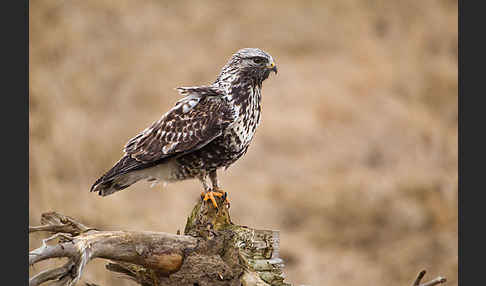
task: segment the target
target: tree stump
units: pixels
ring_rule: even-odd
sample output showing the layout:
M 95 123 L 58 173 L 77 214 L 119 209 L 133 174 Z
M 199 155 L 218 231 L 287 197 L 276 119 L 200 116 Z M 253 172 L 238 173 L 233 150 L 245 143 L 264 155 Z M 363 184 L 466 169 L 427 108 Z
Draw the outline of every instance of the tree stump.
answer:
M 292 286 L 284 281 L 283 262 L 279 255 L 279 231 L 265 230 L 257 230 L 244 226 L 235 225 L 231 222 L 228 204 L 216 197 L 219 208 L 214 208 L 210 203 L 198 202 L 187 219 L 184 235 L 154 232 L 102 231 L 87 227 L 71 218 L 54 212 L 43 213 L 40 227 L 29 227 L 29 232 L 46 231 L 53 233 L 52 237 L 44 240 L 41 247 L 29 253 L 29 264 L 32 265 L 42 260 L 58 257 L 68 257 L 69 261 L 61 267 L 42 272 L 31 278 L 29 285 L 39 285 L 48 281 L 55 281 L 55 285 L 75 285 L 81 276 L 84 267 L 91 259 L 102 258 L 110 260 L 106 267 L 110 271 L 120 273 L 144 286 L 165 285 L 204 286 L 208 285 L 261 286 Z M 56 239 L 60 240 L 54 245 L 48 245 L 47 242 Z

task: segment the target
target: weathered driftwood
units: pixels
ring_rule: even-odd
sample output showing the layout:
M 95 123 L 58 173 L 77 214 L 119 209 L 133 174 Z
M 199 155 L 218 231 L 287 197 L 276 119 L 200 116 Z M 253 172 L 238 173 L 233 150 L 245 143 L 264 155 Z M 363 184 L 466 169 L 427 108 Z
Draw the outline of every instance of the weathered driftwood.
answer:
M 227 203 L 216 197 L 220 209 L 213 208 L 210 204 L 198 202 L 188 218 L 183 235 L 158 232 L 114 231 L 103 231 L 87 227 L 71 218 L 54 212 L 42 213 L 41 226 L 29 227 L 29 232 L 43 231 L 52 232 L 52 236 L 42 241 L 42 246 L 29 253 L 29 265 L 51 258 L 67 257 L 68 261 L 61 267 L 44 271 L 30 278 L 29 285 L 34 286 L 49 281 L 54 281 L 49 285 L 74 285 L 78 282 L 87 263 L 94 258 L 103 258 L 112 261 L 105 266 L 108 270 L 122 274 L 144 286 L 166 285 L 203 286 L 207 285 L 264 286 L 292 286 L 284 281 L 284 276 L 282 272 L 283 262 L 279 257 L 279 237 L 277 231 L 256 230 L 243 226 L 236 225 L 231 222 Z M 425 283 L 419 284 L 426 271 L 421 271 L 412 286 L 431 286 L 446 282 L 445 278 L 440 277 Z M 53 239 L 58 239 L 57 244 L 51 245 L 46 244 Z
M 55 233 L 50 238 L 43 240 L 41 247 L 29 252 L 29 264 L 32 265 L 45 259 L 65 257 L 70 259 L 61 267 L 44 271 L 31 278 L 29 285 L 39 285 L 48 281 L 55 281 L 54 285 L 75 285 L 87 263 L 94 258 L 103 258 L 112 261 L 105 267 L 109 270 L 120 273 L 142 285 L 235 285 L 239 286 L 260 285 L 291 285 L 284 282 L 282 261 L 278 256 L 279 237 L 277 231 L 258 230 L 236 225 L 231 222 L 227 203 L 217 198 L 220 209 L 215 209 L 208 203 L 198 202 L 187 220 L 184 235 L 155 232 L 113 231 L 102 231 L 87 227 L 71 218 L 54 212 L 43 213 L 40 227 L 29 227 L 29 232 L 44 231 Z M 58 238 L 58 244 L 48 245 L 47 242 Z

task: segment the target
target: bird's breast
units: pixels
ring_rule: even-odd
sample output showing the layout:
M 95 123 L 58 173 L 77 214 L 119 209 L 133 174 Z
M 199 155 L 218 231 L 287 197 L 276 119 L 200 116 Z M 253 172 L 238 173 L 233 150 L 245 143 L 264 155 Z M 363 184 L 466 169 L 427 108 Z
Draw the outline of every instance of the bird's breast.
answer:
M 251 88 L 250 95 L 244 101 L 235 101 L 235 109 L 237 112 L 237 118 L 233 124 L 225 131 L 224 137 L 227 138 L 227 143 L 232 150 L 239 151 L 247 148 L 253 138 L 260 121 L 260 115 L 261 109 L 260 102 L 261 94 L 259 88 Z

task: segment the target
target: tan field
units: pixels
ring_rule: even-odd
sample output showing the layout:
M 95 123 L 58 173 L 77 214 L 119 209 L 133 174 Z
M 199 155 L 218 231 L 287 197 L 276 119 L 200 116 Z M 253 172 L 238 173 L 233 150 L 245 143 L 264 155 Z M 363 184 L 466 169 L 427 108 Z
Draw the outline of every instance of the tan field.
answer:
M 162 115 L 180 98 L 174 87 L 212 83 L 227 60 L 236 50 L 245 47 L 257 47 L 271 53 L 280 72 L 263 83 L 262 121 L 247 154 L 227 170 L 218 172 L 222 186 L 230 194 L 232 221 L 255 228 L 280 230 L 282 257 L 286 263 L 287 281 L 296 285 L 409 285 L 420 270 L 427 269 L 429 279 L 439 275 L 448 277 L 447 285 L 457 285 L 458 263 L 458 198 L 458 90 L 457 1 L 436 0 L 424 1 L 350 1 L 120 1 L 110 0 L 56 1 L 30 1 L 30 79 L 29 224 L 38 226 L 41 213 L 53 210 L 76 218 L 86 224 L 100 229 L 147 230 L 175 233 L 184 228 L 185 220 L 203 189 L 197 180 L 150 188 L 150 183 L 140 182 L 121 192 L 104 198 L 89 192 L 90 185 L 118 160 L 127 141 Z M 103 286 L 136 284 L 104 270 L 105 260 L 91 262 L 78 286 L 90 281 Z M 40 245 L 41 233 L 30 235 L 30 250 Z M 29 270 L 32 275 L 57 262 L 46 262 Z

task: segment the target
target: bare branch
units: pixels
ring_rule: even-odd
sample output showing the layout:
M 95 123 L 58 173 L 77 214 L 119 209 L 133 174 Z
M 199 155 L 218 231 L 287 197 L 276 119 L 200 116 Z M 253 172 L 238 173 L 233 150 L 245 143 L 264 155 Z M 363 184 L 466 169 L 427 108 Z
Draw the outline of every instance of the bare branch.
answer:
M 419 286 L 420 282 L 424 276 L 425 276 L 426 272 L 427 271 L 423 270 L 420 272 L 419 273 L 416 279 L 412 285 L 413 286 Z
M 418 275 L 413 284 L 411 285 L 414 286 L 432 286 L 444 283 L 447 281 L 446 278 L 440 276 L 428 282 L 421 284 L 420 283 L 426 273 L 426 270 L 422 270 Z
M 36 286 L 48 281 L 58 280 L 64 278 L 69 272 L 74 265 L 70 260 L 69 262 L 58 268 L 48 270 L 41 272 L 30 279 L 29 284 L 29 286 Z
M 63 232 L 64 233 L 68 233 L 72 235 L 76 235 L 93 229 L 89 228 L 78 222 L 72 218 L 55 212 L 50 212 L 42 214 L 41 219 L 41 226 L 29 227 L 29 233 L 34 232 L 43 231 L 47 231 L 55 233 Z
M 422 286 L 432 286 L 444 283 L 448 280 L 445 279 L 447 278 L 441 277 L 440 276 L 428 282 L 421 284 L 419 285 Z
M 74 257 L 77 253 L 76 249 L 72 245 L 60 244 L 56 244 L 58 245 L 50 246 L 46 245 L 38 248 L 34 250 L 29 253 L 29 265 L 32 265 L 40 261 L 52 258 L 69 257 Z
M 178 270 L 182 263 L 184 252 L 197 246 L 197 239 L 189 236 L 179 236 L 165 233 L 143 232 L 103 231 L 92 231 L 72 238 L 70 241 L 51 246 L 45 244 L 39 248 L 34 250 L 29 253 L 29 264 L 32 265 L 40 261 L 51 258 L 68 257 L 73 266 L 70 269 L 73 279 L 66 285 L 73 285 L 79 278 L 86 264 L 91 260 L 95 258 L 104 258 L 112 260 L 132 263 L 167 274 Z M 45 282 L 47 278 L 56 276 L 54 274 L 62 272 L 63 268 L 55 271 L 43 273 L 40 277 L 35 277 L 31 279 L 31 283 L 38 281 Z M 57 236 L 64 236 L 59 234 Z

